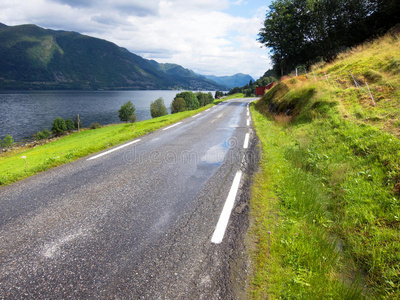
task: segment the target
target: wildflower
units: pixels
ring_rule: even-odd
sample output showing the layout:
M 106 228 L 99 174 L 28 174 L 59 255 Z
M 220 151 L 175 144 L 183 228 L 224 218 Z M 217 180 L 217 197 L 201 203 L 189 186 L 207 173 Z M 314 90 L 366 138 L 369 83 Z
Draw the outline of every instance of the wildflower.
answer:
M 270 230 L 269 232 L 268 230 L 268 234 L 271 234 Z

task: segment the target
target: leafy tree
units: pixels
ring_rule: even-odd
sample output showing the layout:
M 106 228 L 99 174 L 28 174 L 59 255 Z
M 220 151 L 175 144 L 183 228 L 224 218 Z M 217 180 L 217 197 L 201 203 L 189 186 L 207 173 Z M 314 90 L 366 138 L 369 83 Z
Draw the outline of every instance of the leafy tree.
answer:
M 162 116 L 169 114 L 168 113 L 166 106 L 165 106 L 163 98 L 159 98 L 153 102 L 151 102 L 150 107 L 150 109 L 151 117 L 154 118 Z
M 67 130 L 67 127 L 64 120 L 60 117 L 57 117 L 53 122 L 52 127 L 51 129 L 54 134 L 59 136 L 60 135 L 65 131 Z
M 69 131 L 75 130 L 75 126 L 73 121 L 70 119 L 66 119 L 65 122 L 68 132 Z
M 2 143 L 0 138 L 0 143 L 4 148 L 8 148 L 12 146 L 14 142 L 14 141 L 12 137 L 13 136 L 11 136 L 7 134 L 4 138 L 3 142 Z
M 171 111 L 172 115 L 174 113 L 182 112 L 186 110 L 186 103 L 184 99 L 182 98 L 174 98 L 174 99 L 171 104 Z
M 219 98 L 224 96 L 224 93 L 221 91 L 217 90 L 215 93 L 215 99 Z
M 185 91 L 187 92 L 182 92 L 176 95 L 175 98 L 183 98 L 185 101 L 187 110 L 194 110 L 199 108 L 199 102 L 196 96 L 193 92 L 189 91 Z
M 135 106 L 131 103 L 133 102 L 129 101 L 123 104 L 118 112 L 120 120 L 126 122 L 133 121 L 133 123 L 136 119 L 136 117 L 134 113 L 135 111 Z

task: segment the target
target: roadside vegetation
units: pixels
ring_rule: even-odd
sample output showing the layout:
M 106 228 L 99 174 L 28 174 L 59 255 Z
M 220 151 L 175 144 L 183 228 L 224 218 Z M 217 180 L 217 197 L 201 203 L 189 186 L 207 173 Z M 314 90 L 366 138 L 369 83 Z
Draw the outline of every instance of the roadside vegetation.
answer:
M 260 100 L 251 107 L 255 128 L 261 141 L 263 154 L 259 170 L 253 187 L 251 205 L 253 220 L 252 232 L 256 247 L 253 254 L 254 270 L 250 295 L 254 299 L 400 299 L 400 70 L 398 60 L 400 56 L 400 45 L 399 34 L 389 35 L 342 54 L 332 63 L 313 66 L 316 76 L 285 77 Z M 349 71 L 352 71 L 361 87 L 357 87 Z M 372 102 L 371 93 L 377 105 Z M 369 82 L 370 94 L 366 86 Z
M 18 147 L 11 148 L 9 151 L 0 153 L 0 186 L 9 184 L 54 167 L 71 162 L 77 159 L 136 138 L 140 136 L 177 122 L 193 115 L 223 101 L 233 98 L 242 98 L 243 94 L 238 94 L 221 99 L 195 110 L 181 112 L 170 115 L 166 115 L 141 122 L 102 126 L 97 123 L 93 123 L 89 128 L 83 129 L 79 132 L 71 132 L 67 135 L 60 135 L 49 140 L 50 132 L 46 130 L 37 133 L 37 138 L 41 140 L 41 145 Z M 53 128 L 54 134 L 59 133 L 58 129 L 61 128 L 64 134 L 68 127 L 60 117 L 61 120 L 54 121 Z M 6 136 L 2 142 L 2 146 L 11 147 L 13 143 L 12 136 Z M 80 122 L 78 117 L 75 123 Z

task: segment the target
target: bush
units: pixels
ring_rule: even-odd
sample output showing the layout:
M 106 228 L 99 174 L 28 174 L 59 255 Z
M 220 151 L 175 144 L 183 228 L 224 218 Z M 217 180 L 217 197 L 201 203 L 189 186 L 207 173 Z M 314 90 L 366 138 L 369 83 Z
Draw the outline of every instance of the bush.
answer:
M 70 119 L 66 119 L 65 122 L 68 132 L 69 131 L 75 130 L 75 126 L 73 121 Z
M 196 96 L 193 92 L 189 91 L 185 92 L 183 92 L 176 95 L 175 98 L 183 98 L 185 101 L 187 110 L 194 110 L 199 108 L 199 102 Z
M 133 105 L 131 101 L 129 101 L 123 104 L 118 112 L 119 116 L 119 118 L 121 121 L 128 122 L 136 121 L 136 117 L 135 114 L 134 115 L 135 110 L 135 106 Z
M 96 129 L 101 128 L 101 125 L 99 123 L 95 122 L 96 123 L 92 123 L 89 128 L 92 129 Z
M 44 129 L 42 132 L 40 131 L 36 134 L 36 138 L 37 140 L 41 140 L 46 139 L 50 137 L 50 132 L 48 130 Z
M 57 117 L 53 122 L 52 128 L 51 129 L 53 133 L 57 135 L 61 135 L 63 132 L 67 130 L 67 127 L 64 120 L 60 117 Z
M 159 98 L 153 102 L 151 102 L 150 107 L 150 109 L 151 117 L 154 118 L 162 116 L 169 114 L 168 113 L 166 106 L 165 106 L 163 98 Z
M 7 148 L 12 146 L 14 142 L 13 138 L 11 138 L 13 137 L 7 134 L 4 139 L 2 143 L 0 138 L 0 143 L 2 147 Z
M 186 110 L 186 103 L 184 99 L 182 98 L 175 98 L 172 103 L 171 106 L 171 114 L 181 112 Z

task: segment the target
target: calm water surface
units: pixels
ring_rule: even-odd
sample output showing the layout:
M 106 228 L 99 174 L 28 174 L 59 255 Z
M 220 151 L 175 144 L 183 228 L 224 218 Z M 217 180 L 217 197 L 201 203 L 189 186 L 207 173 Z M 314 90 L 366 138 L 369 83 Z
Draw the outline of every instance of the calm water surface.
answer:
M 0 138 L 3 139 L 6 134 L 10 134 L 17 142 L 25 139 L 29 139 L 39 131 L 46 129 L 51 130 L 52 122 L 56 117 L 61 117 L 64 119 L 70 118 L 74 120 L 75 116 L 79 114 L 84 128 L 90 126 L 93 122 L 97 122 L 103 125 L 114 123 L 120 123 L 118 116 L 118 110 L 125 102 L 130 101 L 134 104 L 136 109 L 135 113 L 138 121 L 150 119 L 150 103 L 160 97 L 164 98 L 164 102 L 170 113 L 170 106 L 173 99 L 179 91 L 12 91 L 4 92 L 0 92 Z

